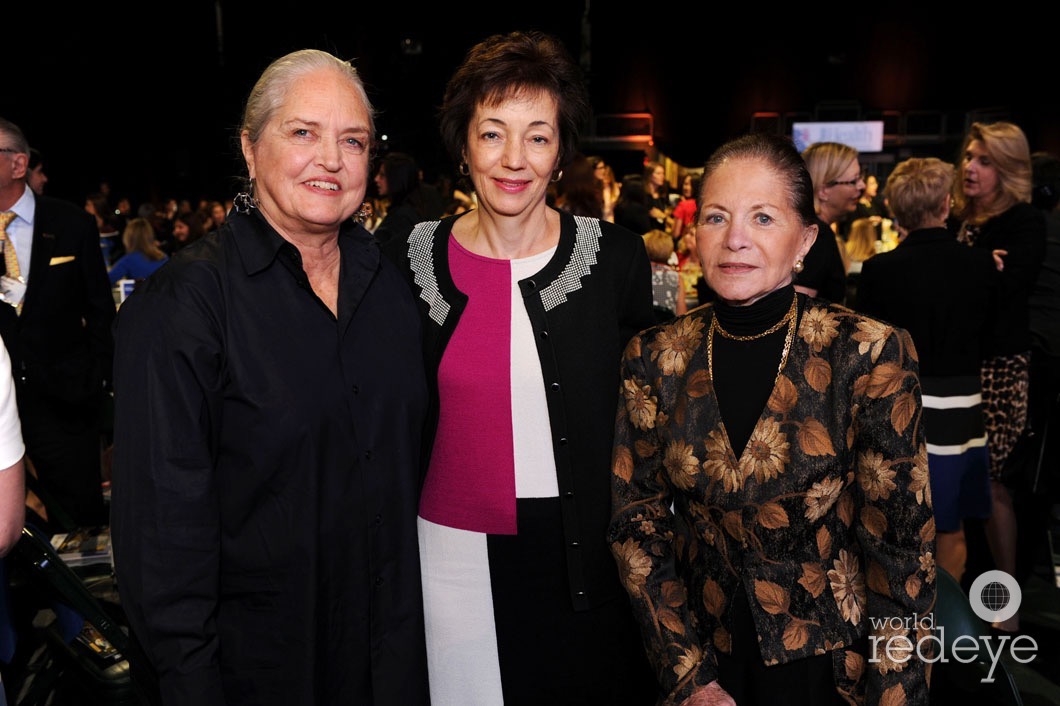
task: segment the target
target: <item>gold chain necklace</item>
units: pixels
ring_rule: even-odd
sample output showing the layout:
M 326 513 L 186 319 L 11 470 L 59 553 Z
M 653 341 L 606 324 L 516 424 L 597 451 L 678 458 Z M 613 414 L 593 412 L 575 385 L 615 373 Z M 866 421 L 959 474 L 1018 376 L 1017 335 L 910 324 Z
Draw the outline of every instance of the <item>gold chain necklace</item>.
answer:
M 732 340 L 747 341 L 759 339 L 777 331 L 787 322 L 788 329 L 785 337 L 785 341 L 773 386 L 775 387 L 786 363 L 795 336 L 797 316 L 797 293 L 793 298 L 793 303 L 787 314 L 776 324 L 766 331 L 761 333 L 749 336 L 736 336 L 725 331 L 718 322 L 717 313 L 712 311 L 712 319 L 708 334 L 707 346 L 708 364 L 708 373 L 712 383 L 714 379 L 713 366 L 713 343 L 715 331 L 721 332 L 722 336 Z
M 760 333 L 749 335 L 738 335 L 727 332 L 718 321 L 717 314 L 715 311 L 712 321 L 711 331 L 715 330 L 727 339 L 745 342 L 759 339 L 774 333 L 791 320 L 796 317 L 797 309 L 797 295 L 794 295 L 791 306 L 785 316 L 768 329 Z

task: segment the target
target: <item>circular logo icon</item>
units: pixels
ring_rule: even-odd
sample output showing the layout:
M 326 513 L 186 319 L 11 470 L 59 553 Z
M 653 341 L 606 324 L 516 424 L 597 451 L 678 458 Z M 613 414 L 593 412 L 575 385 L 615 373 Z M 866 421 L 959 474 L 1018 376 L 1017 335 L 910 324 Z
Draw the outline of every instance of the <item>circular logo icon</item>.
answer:
M 969 601 L 974 613 L 989 624 L 1006 620 L 1016 614 L 1022 601 L 1021 589 L 1014 577 L 1004 571 L 990 570 L 977 577 L 973 582 L 969 591 Z

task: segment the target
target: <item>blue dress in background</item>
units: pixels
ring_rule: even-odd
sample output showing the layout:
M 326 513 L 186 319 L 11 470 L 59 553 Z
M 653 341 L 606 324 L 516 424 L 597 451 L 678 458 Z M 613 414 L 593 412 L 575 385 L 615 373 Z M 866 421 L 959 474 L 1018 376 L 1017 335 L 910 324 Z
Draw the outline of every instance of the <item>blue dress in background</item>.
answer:
M 140 280 L 149 276 L 169 260 L 167 255 L 158 260 L 150 260 L 140 251 L 134 251 L 120 257 L 109 270 L 110 285 L 114 285 L 121 279 L 129 279 Z

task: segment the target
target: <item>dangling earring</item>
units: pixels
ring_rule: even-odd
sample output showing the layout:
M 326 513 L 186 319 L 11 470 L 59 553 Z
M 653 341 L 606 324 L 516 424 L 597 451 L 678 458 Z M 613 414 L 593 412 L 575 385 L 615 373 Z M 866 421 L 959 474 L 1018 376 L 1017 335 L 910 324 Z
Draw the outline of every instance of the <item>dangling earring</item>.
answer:
M 236 195 L 233 199 L 233 206 L 237 213 L 248 213 L 253 209 L 258 208 L 258 202 L 254 195 L 255 189 L 255 179 L 249 178 L 247 184 L 248 192 L 242 192 Z
M 462 161 L 458 166 L 458 171 L 460 175 L 465 176 L 469 176 L 469 169 L 468 165 L 466 161 Z
M 562 179 L 563 174 L 563 170 L 555 170 L 552 177 L 550 182 L 557 182 Z
M 792 269 L 795 274 L 798 274 L 802 272 L 804 268 L 804 263 L 802 259 L 797 259 L 793 265 Z

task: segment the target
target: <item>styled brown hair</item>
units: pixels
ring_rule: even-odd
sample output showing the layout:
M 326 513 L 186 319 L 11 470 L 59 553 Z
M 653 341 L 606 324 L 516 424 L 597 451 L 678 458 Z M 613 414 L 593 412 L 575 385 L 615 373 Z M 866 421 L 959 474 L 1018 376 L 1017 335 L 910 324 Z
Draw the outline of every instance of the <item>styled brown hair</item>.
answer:
M 702 191 L 706 186 L 709 179 L 717 169 L 729 160 L 760 160 L 770 166 L 786 183 L 791 206 L 800 219 L 803 226 L 816 224 L 814 184 L 805 162 L 790 138 L 766 133 L 750 133 L 731 140 L 718 147 L 705 164 L 701 182 L 700 203 L 702 203 Z
M 566 165 L 578 151 L 581 131 L 588 122 L 591 112 L 588 94 L 580 67 L 574 62 L 564 45 L 556 37 L 537 31 L 518 31 L 505 34 L 496 34 L 473 46 L 447 84 L 439 114 L 440 131 L 442 140 L 454 163 L 459 164 L 464 161 L 468 138 L 468 128 L 478 105 L 497 105 L 511 97 L 542 92 L 556 100 L 560 140 L 558 165 Z

